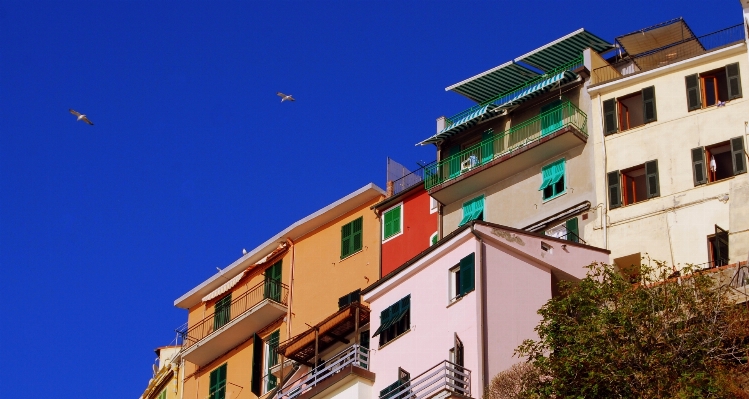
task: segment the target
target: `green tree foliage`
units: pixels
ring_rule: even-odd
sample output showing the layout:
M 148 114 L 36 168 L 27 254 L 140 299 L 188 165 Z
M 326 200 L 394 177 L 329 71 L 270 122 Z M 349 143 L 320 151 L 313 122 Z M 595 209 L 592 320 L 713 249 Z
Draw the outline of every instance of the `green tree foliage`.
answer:
M 745 296 L 736 295 L 743 287 L 731 282 L 731 270 L 714 269 L 695 272 L 689 267 L 681 271 L 681 277 L 677 277 L 662 263 L 655 262 L 655 266 L 641 265 L 640 282 L 633 283 L 618 272 L 613 265 L 590 264 L 587 277 L 578 283 L 562 285 L 562 295 L 551 300 L 539 311 L 543 321 L 535 328 L 540 340 L 526 340 L 517 350 L 517 355 L 526 357 L 537 372 L 526 374 L 531 380 L 517 397 L 554 398 L 749 398 L 747 357 L 749 353 L 749 311 Z

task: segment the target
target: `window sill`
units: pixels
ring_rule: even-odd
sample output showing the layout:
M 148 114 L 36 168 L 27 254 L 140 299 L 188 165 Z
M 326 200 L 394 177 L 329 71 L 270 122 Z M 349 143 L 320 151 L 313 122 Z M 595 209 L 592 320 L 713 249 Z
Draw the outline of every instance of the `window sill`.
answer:
M 464 298 L 474 292 L 476 290 L 472 291 L 471 291 L 461 296 L 451 299 L 446 308 L 450 308 L 451 307 L 455 304 L 459 302 Z
M 401 230 L 400 232 L 391 236 L 382 239 L 382 244 L 384 244 L 404 234 L 405 233 Z
M 364 248 L 361 249 L 351 254 L 346 256 L 347 257 L 340 258 L 340 260 L 341 262 L 354 256 L 362 252 L 363 252 Z
M 564 195 L 568 192 L 566 190 L 561 193 L 557 194 L 549 198 L 545 199 L 542 200 L 542 203 L 545 203 L 551 201 Z
M 401 334 L 389 341 L 382 345 L 378 347 L 378 350 L 381 350 L 392 343 L 392 342 L 396 341 L 411 331 L 412 329 L 410 326 L 409 329 L 405 331 Z

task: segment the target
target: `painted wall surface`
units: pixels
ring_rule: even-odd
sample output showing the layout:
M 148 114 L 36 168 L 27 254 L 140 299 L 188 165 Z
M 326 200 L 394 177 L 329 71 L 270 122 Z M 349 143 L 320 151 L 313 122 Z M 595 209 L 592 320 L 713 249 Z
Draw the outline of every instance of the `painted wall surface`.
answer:
M 745 208 L 749 194 L 743 186 L 746 180 L 745 174 L 695 187 L 690 149 L 722 142 L 743 135 L 747 149 L 747 122 L 749 118 L 749 64 L 745 45 L 720 51 L 590 89 L 596 104 L 592 116 L 594 131 L 591 135 L 596 147 L 603 149 L 603 140 L 600 102 L 635 92 L 645 87 L 655 86 L 657 121 L 632 129 L 605 137 L 606 158 L 598 158 L 596 166 L 599 198 L 606 199 L 606 172 L 625 169 L 658 159 L 660 196 L 641 202 L 608 211 L 608 244 L 614 258 L 640 252 L 649 254 L 650 258 L 683 265 L 687 263 L 700 264 L 709 261 L 707 236 L 714 234 L 716 224 L 729 231 L 730 263 L 744 260 L 749 249 Z M 687 75 L 710 71 L 736 62 L 740 65 L 741 84 L 744 97 L 730 101 L 723 107 L 711 107 L 688 112 L 685 79 Z
M 366 379 L 356 377 L 331 392 L 325 392 L 319 396 L 319 399 L 371 399 L 373 395 L 372 393 L 373 389 L 373 383 Z
M 183 398 L 195 398 L 200 399 L 209 397 L 210 373 L 222 365 L 227 364 L 227 384 L 226 397 L 234 399 L 249 399 L 257 397 L 251 391 L 252 340 L 250 339 L 207 365 L 200 370 L 196 371 L 194 366 L 190 363 L 185 362 L 185 373 L 183 389 L 184 394 Z
M 438 229 L 438 212 L 430 212 L 430 198 L 427 191 L 421 187 L 404 197 L 402 203 L 402 212 L 403 228 L 402 233 L 384 240 L 381 247 L 382 265 L 381 272 L 383 276 L 389 273 L 427 248 L 431 245 L 430 239 Z M 388 209 L 382 209 L 384 213 Z
M 475 373 L 478 368 L 477 345 L 477 333 L 476 292 L 471 292 L 456 302 L 449 304 L 449 269 L 457 265 L 460 259 L 476 251 L 476 241 L 472 235 L 465 234 L 456 243 L 444 248 L 440 248 L 440 254 L 427 263 L 421 264 L 398 275 L 396 284 L 389 286 L 387 290 L 378 290 L 376 296 L 365 295 L 365 300 L 369 302 L 372 313 L 369 331 L 375 331 L 380 325 L 380 315 L 383 310 L 407 295 L 411 294 L 411 329 L 378 349 L 378 337 L 372 337 L 371 347 L 376 350 L 371 353 L 371 370 L 377 375 L 373 393 L 376 395 L 383 389 L 397 380 L 398 366 L 408 371 L 413 379 L 442 361 L 449 359 L 449 351 L 454 345 L 454 336 L 456 332 L 463 342 L 465 349 L 465 367 Z M 471 388 L 473 393 L 480 394 L 475 375 L 472 374 Z

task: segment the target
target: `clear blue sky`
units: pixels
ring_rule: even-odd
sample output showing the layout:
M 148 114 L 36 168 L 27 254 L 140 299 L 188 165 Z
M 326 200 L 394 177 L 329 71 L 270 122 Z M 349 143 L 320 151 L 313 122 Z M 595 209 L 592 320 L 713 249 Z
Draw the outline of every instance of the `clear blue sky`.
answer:
M 151 376 L 152 349 L 171 342 L 173 329 L 186 321 L 186 312 L 173 307 L 173 300 L 240 256 L 242 248 L 251 249 L 298 219 L 373 181 L 384 188 L 386 156 L 411 167 L 435 157 L 434 147 L 416 148 L 414 144 L 434 133 L 436 117 L 457 113 L 471 105 L 469 101 L 443 88 L 583 27 L 606 39 L 682 15 L 698 35 L 742 22 L 738 0 L 711 1 L 641 0 L 614 3 L 599 1 L 552 2 L 526 1 L 449 2 L 433 1 L 351 1 L 185 2 L 131 1 L 51 2 L 0 0 L 0 266 L 0 283 L 4 299 L 0 332 L 0 396 L 31 398 L 138 398 Z M 89 115 L 95 127 L 74 120 L 69 107 Z M 280 104 L 276 90 L 295 95 L 297 102 Z

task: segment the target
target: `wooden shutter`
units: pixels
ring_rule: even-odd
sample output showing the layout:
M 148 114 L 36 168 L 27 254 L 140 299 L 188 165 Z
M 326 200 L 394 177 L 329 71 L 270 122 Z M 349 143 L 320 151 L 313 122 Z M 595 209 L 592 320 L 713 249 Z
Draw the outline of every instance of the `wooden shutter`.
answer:
M 402 206 L 398 206 L 397 208 L 392 211 L 393 215 L 392 217 L 391 230 L 391 235 L 394 235 L 400 233 L 401 227 L 401 222 Z
M 727 82 L 728 90 L 728 99 L 730 100 L 742 97 L 742 92 L 740 78 L 739 66 L 738 62 L 733 64 L 730 64 L 725 67 L 726 71 Z
M 616 105 L 616 99 L 611 99 L 603 102 L 604 126 L 604 134 L 607 135 L 612 134 L 617 132 L 618 128 L 617 128 Z
M 350 254 L 351 254 L 352 228 L 352 223 L 348 223 L 343 225 L 341 229 L 341 258 L 344 258 Z
M 701 108 L 701 96 L 699 84 L 699 78 L 697 74 L 693 74 L 685 77 L 688 106 L 689 111 Z
M 659 187 L 658 168 L 657 164 L 657 160 L 653 160 L 645 163 L 646 183 L 647 198 L 652 198 L 660 196 Z
M 707 177 L 705 169 L 704 154 L 704 147 L 698 147 L 691 150 L 692 155 L 693 171 L 694 185 L 696 186 L 704 184 L 707 182 Z
M 460 260 L 460 288 L 459 293 L 461 296 L 465 294 L 474 290 L 475 286 L 475 255 L 476 254 L 472 253 Z
M 733 164 L 733 171 L 734 175 L 747 172 L 747 168 L 744 147 L 743 137 L 739 136 L 730 140 Z
M 362 249 L 362 235 L 363 221 L 363 217 L 360 217 L 352 222 L 352 248 L 351 253 L 354 253 Z
M 641 90 L 643 102 L 643 111 L 644 123 L 652 122 L 657 120 L 656 102 L 654 86 L 644 88 Z
M 260 397 L 261 392 L 263 372 L 262 362 L 263 352 L 263 341 L 257 334 L 253 334 L 253 351 L 251 377 L 251 392 Z
M 609 209 L 614 209 L 619 207 L 622 205 L 621 200 L 621 182 L 620 173 L 617 169 L 617 171 L 610 172 L 607 174 L 609 193 Z
M 575 218 L 570 219 L 565 222 L 565 226 L 567 231 L 567 235 L 566 240 L 574 242 L 579 242 L 579 234 L 578 221 L 577 217 L 573 217 Z
M 722 266 L 728 264 L 729 258 L 728 250 L 729 246 L 729 241 L 728 231 L 725 230 L 714 224 L 715 230 L 715 236 L 714 243 L 715 251 L 714 266 Z

